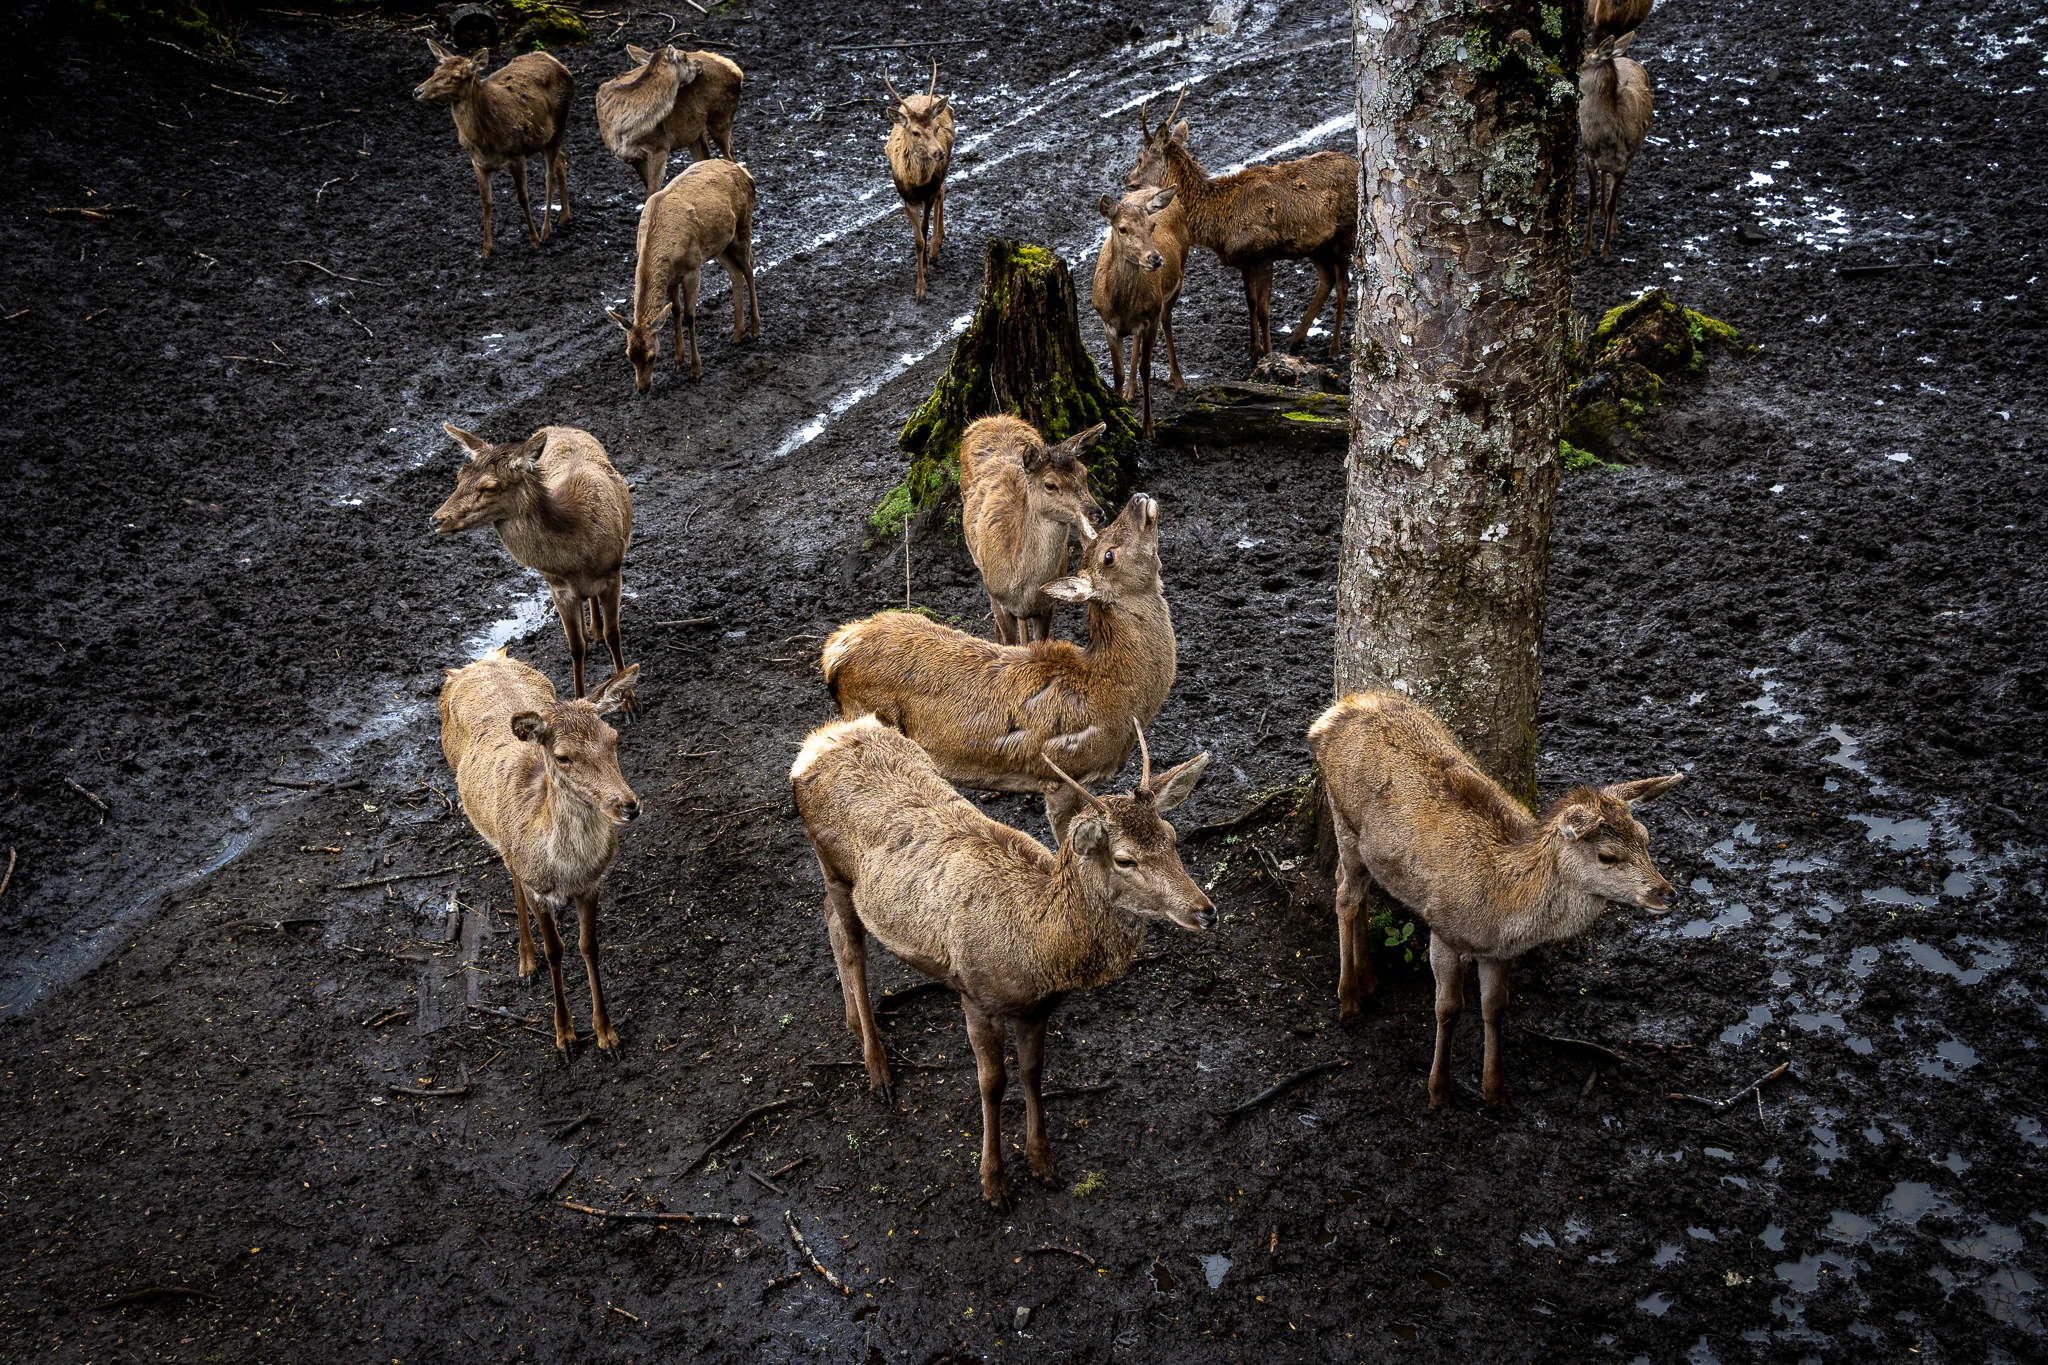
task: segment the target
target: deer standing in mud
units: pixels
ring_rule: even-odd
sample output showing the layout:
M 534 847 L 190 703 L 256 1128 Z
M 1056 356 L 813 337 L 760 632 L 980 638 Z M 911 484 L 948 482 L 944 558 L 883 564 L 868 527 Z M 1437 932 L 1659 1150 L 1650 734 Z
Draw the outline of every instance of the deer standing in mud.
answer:
M 1209 758 L 1204 753 L 1162 774 L 1155 788 L 1147 753 L 1138 786 L 1130 795 L 1094 796 L 1044 759 L 1049 774 L 1078 792 L 1077 813 L 1057 853 L 986 815 L 949 785 L 918 744 L 870 716 L 828 724 L 809 735 L 790 773 L 793 796 L 824 877 L 826 921 L 842 988 L 847 1028 L 860 1036 L 871 1089 L 888 1103 L 892 1079 L 868 990 L 866 938 L 870 933 L 903 962 L 959 994 L 976 1061 L 984 1127 L 980 1175 L 984 1201 L 1002 1211 L 1011 1205 L 1000 1134 L 1000 1107 L 1005 1088 L 1004 1027 L 1013 1029 L 1026 1110 L 1026 1153 L 1033 1175 L 1050 1186 L 1059 1180 L 1040 1091 L 1049 1016 L 1068 993 L 1107 985 L 1129 970 L 1151 922 L 1165 921 L 1198 933 L 1212 924 L 1214 906 L 1186 874 L 1164 815 L 1191 795 Z
M 573 696 L 584 697 L 588 638 L 601 638 L 610 654 L 615 674 L 624 669 L 620 621 L 623 558 L 632 537 L 631 494 L 600 443 L 586 431 L 571 427 L 544 427 L 523 441 L 497 446 L 461 428 L 445 423 L 443 429 L 471 454 L 458 471 L 456 488 L 432 516 L 437 533 L 451 534 L 488 524 L 494 526 L 514 561 L 543 575 L 562 625 L 572 660 Z
M 734 315 L 732 339 L 737 344 L 747 335 L 747 319 L 751 311 L 753 336 L 761 335 L 751 247 L 755 191 L 750 173 L 730 160 L 697 160 L 644 202 L 638 232 L 632 319 L 608 309 L 608 315 L 627 335 L 627 348 L 638 392 L 649 392 L 659 348 L 658 330 L 663 320 L 672 318 L 676 369 L 683 368 L 686 351 L 693 379 L 703 374 L 696 340 L 696 307 L 703 263 L 716 257 L 730 276 Z
M 560 702 L 544 674 L 507 656 L 502 648 L 463 668 L 447 670 L 439 704 L 443 753 L 457 780 L 463 810 L 479 834 L 500 856 L 511 878 L 520 936 L 520 976 L 529 981 L 537 968 L 529 915 L 537 924 L 551 973 L 556 1047 L 565 1052 L 577 1037 L 566 1002 L 557 911 L 574 904 L 579 917 L 579 941 L 591 997 L 591 1030 L 600 1049 L 611 1053 L 620 1043 L 609 1019 L 602 987 L 596 919 L 601 882 L 618 849 L 616 826 L 636 820 L 641 806 L 618 767 L 616 731 L 602 718 L 630 704 L 639 665 L 613 675 L 589 699 Z
M 1483 1100 L 1491 1108 L 1507 1100 L 1500 1037 L 1512 961 L 1532 949 L 1581 935 L 1615 904 L 1631 904 L 1662 914 L 1672 889 L 1650 860 L 1646 832 L 1630 811 L 1679 783 L 1678 773 L 1600 788 L 1578 786 L 1534 818 L 1466 755 L 1448 729 L 1424 708 L 1393 692 L 1360 692 L 1337 701 L 1309 729 L 1309 743 L 1325 782 L 1339 848 L 1336 906 L 1339 933 L 1340 1017 L 1354 1016 L 1377 985 L 1366 934 L 1368 879 L 1415 914 L 1430 930 L 1430 962 L 1436 985 L 1436 1040 L 1428 1093 L 1432 1109 L 1450 1103 L 1450 1040 L 1462 1008 L 1465 963 L 1478 963 L 1484 1036 Z
M 1590 255 L 1595 224 L 1602 226 L 1600 257 L 1608 258 L 1617 230 L 1618 204 L 1623 179 L 1646 139 L 1652 116 L 1652 92 L 1645 67 L 1625 55 L 1634 33 L 1626 33 L 1617 38 L 1603 39 L 1581 65 L 1579 121 L 1586 159 L 1589 195 L 1585 241 L 1585 252 Z
M 945 179 L 950 168 L 955 129 L 950 107 L 951 96 L 937 97 L 938 64 L 934 60 L 928 92 L 905 97 L 897 91 L 885 70 L 885 85 L 898 104 L 889 112 L 893 125 L 884 149 L 894 185 L 902 200 L 913 231 L 916 259 L 915 297 L 926 298 L 928 265 L 936 261 L 945 236 L 944 215 Z
M 709 160 L 713 141 L 727 160 L 733 160 L 732 128 L 745 76 L 731 60 L 710 51 L 683 51 L 666 45 L 650 51 L 631 44 L 624 49 L 636 68 L 600 85 L 594 101 L 601 138 L 616 159 L 638 168 L 650 196 L 661 186 L 672 150 L 687 146 L 698 161 Z
M 841 627 L 828 638 L 820 658 L 824 678 L 844 719 L 870 713 L 925 747 L 945 780 L 977 790 L 1042 793 L 1055 837 L 1064 843 L 1068 824 L 1083 805 L 1043 761 L 1048 754 L 1084 784 L 1101 784 L 1121 772 L 1132 747 L 1131 720 L 1148 725 L 1169 693 L 1176 672 L 1176 645 L 1159 573 L 1157 502 L 1141 492 L 1087 547 L 1077 574 L 1045 584 L 1048 595 L 1088 605 L 1088 646 L 1052 639 L 1011 646 L 991 642 L 908 612 L 885 612 Z
M 509 169 L 525 219 L 531 248 L 550 237 L 554 224 L 570 221 L 570 201 L 563 144 L 574 87 L 573 77 L 561 62 L 545 51 L 521 54 L 487 77 L 488 47 L 466 58 L 429 39 L 427 45 L 439 65 L 414 91 L 415 100 L 449 106 L 459 142 L 471 160 L 480 196 L 484 240 L 481 253 L 487 259 L 493 252 L 491 172 Z M 540 154 L 544 169 L 543 215 L 538 228 L 532 215 L 526 177 L 526 158 Z M 559 214 L 549 219 L 559 194 Z
M 1287 346 L 1299 347 L 1329 298 L 1336 297 L 1329 353 L 1340 353 L 1349 288 L 1349 265 L 1358 230 L 1357 159 L 1328 151 L 1286 162 L 1249 166 L 1231 175 L 1211 178 L 1188 149 L 1189 123 L 1173 123 L 1185 98 L 1184 89 L 1167 119 L 1154 133 L 1141 106 L 1141 149 L 1125 184 L 1130 191 L 1156 186 L 1176 189 L 1191 242 L 1213 252 L 1223 265 L 1241 272 L 1251 321 L 1250 353 L 1255 361 L 1271 350 L 1272 265 L 1278 259 L 1308 259 L 1318 272 L 1319 286 Z
M 959 462 L 963 535 L 988 592 L 997 641 L 1010 646 L 1049 638 L 1056 603 L 1044 586 L 1066 574 L 1070 526 L 1087 541 L 1096 535 L 1091 518 L 1103 515 L 1088 488 L 1089 470 L 1076 458 L 1093 446 L 1107 428 L 1102 423 L 1049 447 L 1034 427 L 1018 418 L 1002 415 L 975 420 L 961 436 Z
M 1153 346 L 1158 335 L 1166 336 L 1171 381 L 1176 389 L 1184 387 L 1171 334 L 1171 314 L 1182 290 L 1184 260 L 1189 245 L 1185 217 L 1176 210 L 1174 188 L 1143 188 L 1119 198 L 1103 194 L 1097 207 L 1112 226 L 1098 255 L 1090 299 L 1104 325 L 1113 370 L 1113 383 L 1127 402 L 1142 398 L 1142 433 L 1153 433 L 1151 390 Z M 1131 363 L 1127 373 L 1124 365 L 1122 340 L 1131 338 Z

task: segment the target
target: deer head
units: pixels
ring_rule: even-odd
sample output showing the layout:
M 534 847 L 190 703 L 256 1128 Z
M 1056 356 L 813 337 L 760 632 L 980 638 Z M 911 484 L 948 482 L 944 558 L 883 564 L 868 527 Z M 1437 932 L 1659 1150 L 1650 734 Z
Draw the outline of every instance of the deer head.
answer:
M 538 479 L 538 460 L 546 444 L 545 432 L 537 432 L 523 441 L 495 446 L 475 434 L 446 423 L 443 430 L 471 453 L 469 458 L 458 470 L 456 488 L 431 516 L 435 531 L 449 535 L 516 516 L 526 489 Z
M 1110 223 L 1114 255 L 1120 262 L 1149 273 L 1162 269 L 1166 261 L 1154 238 L 1159 216 L 1175 197 L 1175 188 L 1153 189 L 1148 186 L 1128 194 L 1121 199 L 1105 194 L 1098 201 L 1098 209 Z
M 631 822 L 640 816 L 640 803 L 620 771 L 617 758 L 618 734 L 603 717 L 631 706 L 640 666 L 635 664 L 614 675 L 582 700 L 552 702 L 544 708 L 516 713 L 509 722 L 513 735 L 539 749 L 550 784 L 608 816 L 616 825 Z
M 1079 573 L 1044 584 L 1045 593 L 1065 602 L 1099 604 L 1112 608 L 1122 602 L 1158 597 L 1164 592 L 1159 576 L 1158 531 L 1159 506 L 1147 493 L 1134 494 L 1119 517 L 1096 536 L 1086 548 Z
M 1166 177 L 1168 142 L 1187 144 L 1190 130 L 1187 120 L 1182 120 L 1175 126 L 1174 121 L 1185 99 L 1186 90 L 1183 86 L 1172 110 L 1156 130 L 1149 127 L 1147 120 L 1148 103 L 1140 104 L 1141 142 L 1138 157 L 1126 180 L 1127 190 L 1137 190 L 1161 184 Z
M 467 57 L 443 47 L 431 38 L 426 42 L 438 66 L 413 92 L 415 100 L 445 105 L 460 101 L 472 85 L 480 79 L 489 62 L 489 48 L 481 48 Z
M 636 318 L 630 321 L 615 310 L 607 309 L 607 315 L 627 334 L 627 353 L 634 370 L 636 390 L 644 394 L 651 389 L 653 371 L 659 348 L 656 332 L 673 310 L 673 302 L 663 304 L 662 308 L 645 321 Z
M 1546 812 L 1542 822 L 1557 838 L 1560 878 L 1612 903 L 1632 904 L 1660 914 L 1667 910 L 1672 887 L 1650 860 L 1646 830 L 1631 814 L 1633 806 L 1654 798 L 1678 784 L 1684 775 L 1676 773 L 1612 785 L 1600 790 L 1583 786 L 1569 793 Z
M 1046 755 L 1043 760 L 1050 770 L 1085 799 L 1087 805 L 1071 822 L 1061 849 L 1062 860 L 1071 858 L 1117 911 L 1142 919 L 1167 921 L 1196 933 L 1213 927 L 1215 906 L 1188 876 L 1178 854 L 1176 834 L 1162 815 L 1184 802 L 1198 784 L 1210 758 L 1205 752 L 1167 771 L 1154 785 L 1142 729 L 1133 717 L 1142 759 L 1142 775 L 1135 791 L 1103 798 L 1091 794 Z
M 1100 519 L 1104 513 L 1088 489 L 1089 471 L 1077 457 L 1094 446 L 1106 430 L 1106 424 L 1100 423 L 1053 446 L 1038 445 L 1023 457 L 1027 501 L 1034 514 L 1075 527 L 1087 541 L 1097 536 L 1091 518 Z
M 891 119 L 913 144 L 927 144 L 926 148 L 933 156 L 944 156 L 945 150 L 939 139 L 942 129 L 939 120 L 950 107 L 950 95 L 942 97 L 936 95 L 938 64 L 934 60 L 928 92 L 903 96 L 894 86 L 888 72 L 884 73 L 885 85 L 898 104 L 890 112 Z

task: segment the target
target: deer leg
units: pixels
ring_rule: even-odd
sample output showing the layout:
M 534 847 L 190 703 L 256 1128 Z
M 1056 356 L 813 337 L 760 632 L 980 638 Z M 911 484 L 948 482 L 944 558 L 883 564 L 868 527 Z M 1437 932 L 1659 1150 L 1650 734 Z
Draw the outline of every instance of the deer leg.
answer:
M 1026 1119 L 1026 1154 L 1034 1177 L 1048 1186 L 1056 1185 L 1059 1178 L 1045 1118 L 1041 1083 L 1049 1009 L 1045 1016 L 1029 1022 L 1019 1021 L 1014 1028 L 1021 1084 L 1024 1092 Z
M 969 1037 L 975 1054 L 984 1129 L 980 1172 L 983 1200 L 998 1212 L 1006 1212 L 1012 1207 L 1000 1144 L 1000 1105 L 1006 1088 L 1003 1029 L 1000 1020 L 983 1013 L 963 995 L 962 1001 Z
M 570 221 L 570 196 L 567 179 L 566 155 L 562 145 L 559 141 L 550 149 L 549 153 L 555 172 L 555 182 L 560 198 L 559 209 L 556 218 L 556 226 L 558 227 Z
M 568 588 L 550 585 L 550 594 L 562 624 L 571 658 L 573 697 L 580 700 L 585 694 L 585 661 L 587 653 L 584 600 Z
M 522 983 L 529 983 L 537 969 L 534 940 L 529 928 L 529 913 L 538 918 L 538 910 L 530 910 L 529 896 L 522 882 L 515 876 L 512 880 L 519 935 L 519 975 Z
M 516 194 L 522 210 L 527 228 L 530 248 L 536 248 L 540 245 L 542 238 L 532 213 L 524 156 L 516 156 L 508 163 Z
M 622 593 L 622 573 L 615 571 L 600 590 L 599 596 L 591 600 L 602 607 L 604 619 L 604 640 L 611 657 L 615 674 L 624 670 L 620 616 Z
M 1141 389 L 1141 434 L 1151 435 L 1154 431 L 1150 390 L 1152 357 L 1156 332 L 1156 320 L 1142 324 L 1140 333 L 1134 341 L 1134 359 Z
M 1169 364 L 1169 382 L 1176 391 L 1185 389 L 1186 384 L 1181 371 L 1173 329 L 1173 312 L 1181 296 L 1177 293 L 1167 301 L 1164 311 L 1162 327 Z
M 1429 1080 L 1430 1109 L 1441 1109 L 1449 1106 L 1451 1091 L 1450 1059 L 1452 1037 L 1463 1006 L 1464 961 L 1460 953 L 1439 935 L 1432 933 L 1430 948 L 1430 962 L 1436 985 L 1435 1000 L 1436 1033 L 1434 1058 Z
M 754 265 L 751 246 L 751 218 L 743 225 L 740 251 L 744 272 L 751 322 L 751 333 L 758 338 L 761 333 L 761 317 L 756 286 Z
M 709 139 L 705 133 L 700 132 L 690 145 L 694 160 L 703 161 L 711 159 L 711 155 Z
M 728 118 L 723 121 L 722 126 L 713 127 L 711 133 L 718 145 L 723 156 L 728 160 L 735 160 L 732 141 L 732 121 Z
M 600 1051 L 612 1052 L 619 1047 L 619 1039 L 610 1022 L 601 982 L 599 939 L 597 929 L 598 894 L 594 892 L 578 899 L 579 927 L 579 950 L 585 964 L 591 998 L 591 1015 L 593 1033 Z
M 660 188 L 661 178 L 666 166 L 666 153 L 658 150 L 651 149 L 642 155 L 641 171 L 646 188 L 646 192 L 650 196 Z
M 544 148 L 541 153 L 543 176 L 542 210 L 539 220 L 539 234 L 542 241 L 548 240 L 552 234 L 553 221 L 552 217 L 554 180 L 552 158 L 548 149 Z
M 991 594 L 990 600 L 995 634 L 998 643 L 1008 645 L 1021 643 L 1019 628 L 1019 618 L 1015 617 L 999 604 Z
M 1606 206 L 1605 213 L 1605 226 L 1602 243 L 1602 259 L 1609 257 L 1612 244 L 1618 232 L 1618 205 L 1625 172 L 1609 173 L 1605 189 Z
M 492 219 L 492 196 L 489 173 L 479 166 L 473 166 L 479 190 L 483 231 L 482 258 L 490 258 L 493 248 Z
M 860 1034 L 863 1047 L 863 1059 L 872 1091 L 885 1105 L 893 1102 L 893 1090 L 886 1056 L 870 998 L 867 979 L 867 933 L 852 904 L 851 885 L 829 870 L 825 870 L 827 924 L 840 976 L 849 1029 Z
M 720 258 L 729 277 L 733 308 L 733 329 L 731 341 L 738 344 L 746 337 L 746 310 L 748 275 L 735 258 L 735 248 L 730 245 Z
M 541 934 L 542 944 L 549 965 L 553 994 L 556 1047 L 564 1052 L 578 1040 L 568 1009 L 562 971 L 563 944 L 557 927 L 555 907 L 545 899 L 536 898 L 534 909 Z
M 684 311 L 681 278 L 671 280 L 668 290 L 674 359 L 674 367 L 679 370 L 684 368 L 686 363 L 686 352 Z
M 1582 254 L 1590 256 L 1595 226 L 1601 215 L 1599 181 L 1599 173 L 1589 155 L 1586 162 L 1587 182 L 1587 202 L 1585 231 L 1582 246 Z
M 1244 268 L 1241 274 L 1247 304 L 1250 329 L 1249 349 L 1254 360 L 1262 358 L 1266 351 L 1261 347 L 1259 274 L 1263 271 L 1270 278 L 1270 265 L 1256 266 Z
M 1369 878 L 1357 846 L 1357 834 L 1338 816 L 1334 822 L 1339 843 L 1338 881 L 1335 898 L 1339 940 L 1339 980 L 1340 1018 L 1350 1018 L 1361 1012 L 1363 997 L 1376 992 L 1377 983 L 1370 953 L 1369 930 Z
M 1500 1107 L 1506 1103 L 1504 1068 L 1501 1052 L 1501 1022 L 1507 1006 L 1509 994 L 1508 985 L 1510 964 L 1504 961 L 1481 958 L 1477 963 L 1484 1030 L 1484 1055 L 1482 1093 L 1488 1107 Z
M 693 379 L 701 379 L 702 369 L 697 340 L 696 323 L 696 306 L 701 277 L 701 269 L 693 268 L 685 273 L 681 282 L 686 330 L 688 338 L 691 375 Z
M 1318 273 L 1318 283 L 1317 288 L 1299 324 L 1290 337 L 1288 347 L 1290 351 L 1297 350 L 1303 343 L 1312 325 L 1319 316 L 1333 288 L 1334 282 L 1334 273 L 1329 265 L 1321 261 L 1311 261 Z
M 1106 343 L 1112 366 L 1112 380 L 1111 391 L 1121 396 L 1128 397 L 1124 392 L 1124 373 L 1122 344 L 1121 339 L 1114 327 L 1105 324 Z
M 1331 339 L 1328 353 L 1333 358 L 1341 355 L 1349 291 L 1349 258 L 1340 256 L 1334 263 L 1334 277 L 1335 312 Z

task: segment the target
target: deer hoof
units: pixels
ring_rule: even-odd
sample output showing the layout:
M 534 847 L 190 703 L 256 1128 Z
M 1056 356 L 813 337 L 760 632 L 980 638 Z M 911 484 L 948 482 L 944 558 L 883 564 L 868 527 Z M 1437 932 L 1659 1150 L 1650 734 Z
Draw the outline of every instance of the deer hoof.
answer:
M 1034 1178 L 1048 1188 L 1058 1188 L 1059 1178 L 1056 1162 L 1048 1146 L 1044 1149 L 1033 1149 L 1027 1153 Z
M 597 1045 L 601 1051 L 616 1056 L 620 1047 L 620 1039 L 615 1030 L 608 1026 L 595 1032 Z
M 993 1180 L 983 1179 L 983 1200 L 992 1211 L 1002 1215 L 1008 1215 L 1015 1207 L 1015 1201 L 1009 1190 L 1007 1179 L 999 1173 Z

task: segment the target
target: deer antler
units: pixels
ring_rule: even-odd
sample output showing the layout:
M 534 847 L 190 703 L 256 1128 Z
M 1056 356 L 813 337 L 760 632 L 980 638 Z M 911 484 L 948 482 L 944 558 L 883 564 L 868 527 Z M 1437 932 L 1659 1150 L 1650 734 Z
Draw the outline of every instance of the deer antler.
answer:
M 885 65 L 884 79 L 885 84 L 891 95 L 899 104 L 903 102 L 903 97 L 893 85 L 888 70 Z
M 1105 803 L 1098 797 L 1091 793 L 1068 774 L 1042 750 L 1040 757 L 1052 771 L 1086 800 L 1091 808 L 1098 811 L 1107 810 Z
M 1187 89 L 1185 83 L 1179 90 L 1176 103 L 1162 125 L 1162 129 L 1170 129 L 1184 102 Z
M 932 66 L 930 85 L 927 94 L 928 98 L 936 97 L 936 88 L 939 70 L 939 63 L 934 58 Z
M 1141 753 L 1141 778 L 1136 795 L 1147 796 L 1151 795 L 1150 782 L 1151 776 L 1149 754 L 1142 728 L 1134 715 L 1131 719 Z
M 1150 133 L 1147 123 L 1147 110 L 1150 100 L 1141 100 L 1140 109 L 1141 137 L 1144 141 L 1149 141 Z

